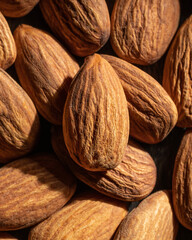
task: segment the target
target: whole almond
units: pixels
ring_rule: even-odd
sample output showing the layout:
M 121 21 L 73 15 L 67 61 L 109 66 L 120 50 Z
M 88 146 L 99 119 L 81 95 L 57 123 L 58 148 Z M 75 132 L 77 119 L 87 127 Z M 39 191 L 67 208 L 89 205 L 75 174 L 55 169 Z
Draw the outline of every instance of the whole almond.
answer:
M 173 202 L 174 209 L 177 217 L 180 222 L 184 227 L 190 229 L 188 230 L 192 230 L 192 194 L 191 190 L 192 178 L 192 171 L 191 173 L 192 165 L 191 161 L 192 159 L 192 154 L 191 150 L 192 142 L 192 131 L 191 129 L 186 131 L 182 140 L 178 151 L 176 156 L 174 168 L 172 184 Z
M 48 217 L 53 213 L 64 206 L 74 194 L 76 187 L 76 181 L 71 173 L 63 168 L 54 155 L 46 153 L 38 154 L 20 159 L 3 166 L 0 170 L 0 231 L 14 230 L 28 227 L 34 225 Z
M 170 132 L 176 124 L 178 117 L 177 109 L 174 103 L 170 97 L 160 84 L 153 78 L 145 72 L 121 59 L 108 55 L 102 55 L 112 66 L 116 72 L 120 79 L 126 96 L 130 119 L 130 135 L 139 140 L 147 143 L 152 144 L 157 143 L 163 140 Z
M 105 0 L 99 0 L 101 1 L 93 0 L 56 0 L 58 1 L 50 0 L 40 0 L 40 7 L 43 15 L 46 21 L 52 30 L 68 47 L 73 54 L 80 56 L 87 56 L 99 50 L 107 41 L 109 37 L 110 33 L 110 19 L 108 9 Z
M 34 147 L 38 140 L 39 135 L 40 125 L 39 118 L 35 107 L 33 103 L 25 91 L 21 88 L 19 84 L 12 79 L 4 70 L 0 69 L 0 147 L 0 162 L 5 163 L 22 156 L 32 151 Z
M 116 0 L 113 10 L 111 18 L 111 44 L 114 50 L 118 56 L 129 62 L 137 64 L 146 65 L 151 64 L 157 61 L 164 54 L 170 43 L 177 29 L 179 23 L 180 13 L 180 6 L 178 0 L 157 0 L 153 1 L 143 0 L 134 1 L 130 0 Z
M 173 211 L 171 203 L 171 192 L 167 191 L 159 191 L 153 194 L 152 194 L 141 202 L 138 207 L 131 211 L 122 222 L 119 227 L 114 238 L 114 240 L 155 240 L 159 239 L 168 240 L 172 240 L 176 239 L 177 234 L 178 230 L 178 223 Z
M 129 118 L 126 100 L 119 78 L 109 63 L 97 53 L 92 56 L 87 57 L 84 64 L 76 76 L 70 87 L 64 109 L 63 120 L 63 133 L 66 146 L 72 159 L 78 164 L 86 169 L 93 171 L 100 171 L 116 167 L 122 160 L 128 140 L 129 130 Z
M 178 113 L 178 119 L 177 126 L 182 127 L 192 127 L 192 83 L 191 85 L 192 79 L 192 65 L 191 61 L 192 51 L 192 14 L 184 23 L 180 28 L 176 35 L 167 55 L 164 67 L 163 80 L 163 86 L 175 103 L 177 107 Z
M 1 12 L 0 13 L 0 40 L 1 44 L 0 51 L 0 68 L 4 69 L 5 70 L 11 66 L 14 62 L 16 58 L 16 48 L 14 40 L 9 26 L 6 20 Z
M 125 202 L 121 202 L 117 200 L 108 198 L 101 194 L 94 192 L 84 192 L 80 195 L 75 196 L 70 203 L 62 209 L 54 214 L 49 218 L 32 229 L 29 235 L 29 240 L 65 240 L 63 239 L 72 240 L 88 239 L 91 240 L 107 240 L 111 238 L 121 221 L 125 216 L 127 212 L 127 207 Z
M 68 89 L 73 78 L 79 69 L 79 65 L 75 60 L 52 36 L 45 32 L 27 25 L 21 25 L 14 31 L 14 36 L 18 52 L 15 66 L 21 85 L 29 95 L 36 105 L 37 109 L 44 118 L 54 124 L 62 124 L 62 118 L 64 105 L 66 98 Z
M 22 17 L 26 15 L 36 6 L 39 1 L 40 0 L 1 0 L 0 3 L 0 10 L 6 17 L 17 18 Z
M 68 165 L 75 176 L 83 182 L 98 191 L 108 196 L 125 201 L 137 201 L 145 197 L 150 194 L 154 187 L 156 182 L 156 167 L 154 162 L 150 155 L 138 144 L 137 144 L 131 140 L 128 145 L 125 151 L 122 161 L 116 168 L 102 172 L 95 172 L 89 171 L 81 167 L 72 160 L 65 146 L 61 127 L 55 127 L 55 125 L 52 129 L 52 145 L 55 152 L 58 157 L 64 165 Z

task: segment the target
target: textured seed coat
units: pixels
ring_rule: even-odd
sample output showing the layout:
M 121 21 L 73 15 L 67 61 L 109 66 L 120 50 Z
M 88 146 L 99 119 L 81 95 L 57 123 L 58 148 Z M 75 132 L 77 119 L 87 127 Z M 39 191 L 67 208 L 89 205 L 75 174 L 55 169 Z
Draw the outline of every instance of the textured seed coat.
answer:
M 175 103 L 177 107 L 178 113 L 178 119 L 177 126 L 185 128 L 192 127 L 192 14 L 184 23 L 180 28 L 176 35 L 167 55 L 164 67 L 163 80 L 163 86 Z
M 28 227 L 34 225 L 48 217 L 53 213 L 65 205 L 65 203 L 73 196 L 76 186 L 76 181 L 70 172 L 65 170 L 54 155 L 48 154 L 39 154 L 17 160 L 4 166 L 0 170 L 0 231 L 14 230 Z
M 192 154 L 191 150 L 192 144 L 192 130 L 187 130 L 185 133 L 180 145 L 175 161 L 175 165 L 174 168 L 172 185 L 173 193 L 173 204 L 176 215 L 181 224 L 186 228 L 187 228 L 192 231 L 192 186 Z
M 139 140 L 151 144 L 156 143 L 162 141 L 170 132 L 176 124 L 178 117 L 177 109 L 174 103 L 170 97 L 160 84 L 153 78 L 145 72 L 121 59 L 108 55 L 102 55 L 112 66 L 116 72 L 120 79 L 126 96 L 130 119 L 130 135 Z
M 63 132 L 66 146 L 72 159 L 81 166 L 89 170 L 96 171 L 104 170 L 116 167 L 122 160 L 128 140 L 129 130 L 129 119 L 127 105 L 125 95 L 119 79 L 115 72 L 108 62 L 99 55 L 95 54 L 86 59 L 84 64 L 76 76 L 70 87 L 64 109 L 63 120 Z
M 108 198 L 101 194 L 94 192 L 88 192 L 75 197 L 69 204 L 46 220 L 35 227 L 31 231 L 29 235 L 29 240 L 74 240 L 84 239 L 95 240 L 102 240 L 111 239 L 116 229 L 122 220 L 125 216 L 127 212 L 127 207 L 125 202 L 121 202 L 117 200 Z
M 177 29 L 179 23 L 180 11 L 180 6 L 178 0 L 157 0 L 153 1 L 145 0 L 116 0 L 113 10 L 111 20 L 111 43 L 114 50 L 118 56 L 129 62 L 137 64 L 146 65 L 151 64 L 155 62 L 164 54 L 170 43 Z
M 14 31 L 14 36 L 18 53 L 15 65 L 18 76 L 21 84 L 34 102 L 39 112 L 44 118 L 52 123 L 61 125 L 64 105 L 66 98 L 68 89 L 73 78 L 79 69 L 79 65 L 73 58 L 52 36 L 45 32 L 27 25 L 21 25 Z
M 140 203 L 138 207 L 133 210 L 130 214 L 128 214 L 119 227 L 114 239 L 115 240 L 157 240 L 163 239 L 164 240 L 175 240 L 178 230 L 178 223 L 173 211 L 172 207 L 171 192 L 167 191 L 158 191 L 145 199 Z
M 64 144 L 63 136 L 61 127 L 53 127 L 52 130 L 52 145 L 55 152 L 58 157 L 63 163 L 68 165 L 76 177 L 86 184 L 98 191 L 102 193 L 111 197 L 125 201 L 136 201 L 142 199 L 148 195 L 153 189 L 155 185 L 156 181 L 156 167 L 154 162 L 150 155 L 143 149 L 137 144 L 129 140 L 129 144 L 126 149 L 122 161 L 116 168 L 102 172 L 95 172 L 89 171 L 81 167 L 77 164 L 71 159 L 67 150 Z

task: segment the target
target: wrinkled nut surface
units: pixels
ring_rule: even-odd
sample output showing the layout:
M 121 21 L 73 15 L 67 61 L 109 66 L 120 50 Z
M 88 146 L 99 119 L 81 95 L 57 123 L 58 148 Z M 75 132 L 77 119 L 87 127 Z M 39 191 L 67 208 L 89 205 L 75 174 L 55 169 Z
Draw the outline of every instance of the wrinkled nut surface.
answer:
M 111 44 L 114 50 L 118 56 L 129 62 L 137 64 L 146 65 L 151 64 L 157 61 L 164 54 L 170 43 L 177 29 L 179 23 L 180 13 L 180 6 L 178 0 L 158 0 L 154 1 L 142 0 L 137 1 L 129 0 L 116 0 L 113 10 L 111 18 Z
M 72 159 L 78 164 L 88 170 L 95 171 L 99 171 L 114 168 L 121 162 L 128 142 L 129 130 L 129 118 L 126 99 L 119 79 L 114 70 L 108 62 L 98 54 L 93 54 L 95 55 L 87 57 L 84 64 L 76 76 L 71 85 L 68 94 L 64 109 L 63 120 L 63 133 L 66 146 Z
M 0 69 L 0 147 L 0 163 L 5 163 L 22 156 L 32 151 L 34 147 L 38 140 L 39 135 L 40 125 L 39 118 L 37 112 L 33 103 L 25 91 L 21 88 L 19 84 L 12 79 L 4 70 Z
M 127 204 L 123 202 L 113 199 L 108 198 L 103 195 L 96 192 L 85 192 L 80 195 L 75 196 L 70 203 L 47 219 L 32 229 L 29 235 L 29 240 L 53 240 L 51 239 L 59 240 L 63 239 L 72 240 L 86 239 L 93 240 L 102 240 L 111 239 L 116 229 L 122 220 L 125 216 L 127 212 Z
M 14 62 L 16 57 L 16 48 L 14 40 L 9 26 L 6 20 L 1 12 L 0 13 L 0 51 L 0 68 L 4 69 L 5 70 L 11 66 Z
M 164 89 L 156 80 L 146 73 L 138 68 L 127 62 L 119 58 L 108 55 L 102 55 L 111 65 L 113 67 L 120 79 L 126 96 L 128 109 L 129 109 L 130 125 L 130 135 L 139 140 L 147 143 L 152 144 L 157 143 L 163 140 L 170 132 L 176 124 L 178 117 L 177 109 L 174 103 L 170 97 Z
M 68 47 L 73 54 L 80 56 L 87 56 L 99 50 L 107 41 L 109 37 L 110 33 L 110 19 L 107 5 L 105 0 L 99 0 L 101 1 L 93 0 L 56 0 L 40 0 L 40 7 L 43 15 L 46 21 L 52 30 Z
M 54 155 L 46 153 L 43 153 L 16 160 L 4 166 L 0 170 L 0 229 L 1 231 L 21 229 L 34 225 L 48 217 L 53 213 L 64 206 L 74 194 L 76 187 L 76 182 L 74 176 L 70 172 L 65 170 Z
M 129 144 L 126 149 L 122 161 L 116 168 L 102 172 L 95 172 L 89 171 L 81 167 L 74 162 L 70 157 L 64 144 L 63 136 L 61 127 L 52 127 L 52 145 L 55 152 L 61 162 L 68 165 L 75 176 L 80 180 L 91 187 L 100 192 L 108 196 L 125 201 L 136 201 L 142 199 L 151 193 L 155 185 L 156 181 L 156 167 L 154 162 L 150 155 L 143 149 L 137 144 L 129 140 Z
M 174 168 L 172 184 L 173 202 L 174 209 L 177 217 L 180 222 L 184 227 L 190 229 L 188 230 L 192 230 L 192 194 L 191 190 L 192 180 L 192 154 L 191 150 L 192 142 L 192 130 L 187 130 L 185 133 L 176 156 Z
M 152 194 L 141 202 L 138 207 L 131 211 L 122 222 L 119 227 L 114 238 L 114 240 L 155 240 L 159 239 L 168 240 L 172 240 L 176 239 L 176 237 L 178 230 L 178 222 L 174 214 L 172 207 L 171 192 L 169 191 L 159 191 Z
M 22 17 L 26 15 L 38 4 L 39 0 L 1 0 L 0 3 L 0 11 L 7 17 L 11 17 L 15 18 Z
M 175 103 L 177 107 L 178 113 L 178 119 L 177 126 L 185 128 L 192 127 L 192 14 L 184 23 L 180 28 L 176 35 L 167 55 L 165 62 L 164 68 L 163 81 L 163 86 Z
M 33 101 L 41 115 L 47 120 L 54 124 L 62 125 L 62 119 L 64 104 L 67 94 L 67 92 L 73 78 L 79 69 L 79 65 L 76 61 L 52 36 L 45 32 L 27 25 L 21 25 L 14 31 L 14 36 L 18 52 L 15 64 L 15 66 L 21 85 L 29 95 Z

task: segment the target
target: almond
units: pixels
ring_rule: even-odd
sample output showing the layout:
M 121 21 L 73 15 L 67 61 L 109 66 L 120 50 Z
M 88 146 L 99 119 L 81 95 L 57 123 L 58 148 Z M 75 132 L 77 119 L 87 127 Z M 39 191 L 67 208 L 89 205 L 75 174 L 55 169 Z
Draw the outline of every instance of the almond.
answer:
M 14 62 L 16 58 L 16 48 L 14 40 L 9 26 L 6 20 L 0 11 L 0 41 L 1 45 L 0 50 L 0 68 L 2 68 L 5 70 L 11 66 Z
M 107 55 L 102 55 L 112 66 L 116 72 L 120 79 L 126 96 L 129 111 L 130 119 L 130 135 L 139 140 L 146 143 L 152 144 L 157 143 L 163 140 L 170 132 L 175 126 L 177 121 L 178 117 L 177 109 L 174 103 L 170 97 L 164 89 L 156 80 L 146 73 L 133 65 L 125 61 L 113 56 Z
M 177 126 L 185 128 L 186 127 L 192 127 L 192 70 L 192 66 L 191 61 L 192 57 L 192 14 L 184 23 L 180 28 L 176 35 L 167 55 L 164 67 L 163 80 L 163 86 L 173 100 L 177 107 L 178 113 L 178 119 Z
M 15 66 L 21 85 L 29 95 L 36 105 L 37 109 L 44 118 L 54 124 L 62 124 L 62 118 L 64 105 L 66 98 L 68 89 L 73 78 L 79 69 L 79 65 L 75 60 L 52 36 L 45 32 L 27 25 L 21 25 L 14 31 L 14 36 L 18 52 Z
M 140 203 L 138 207 L 131 211 L 122 222 L 118 229 L 118 230 L 114 238 L 114 240 L 155 240 L 159 239 L 168 240 L 172 240 L 176 239 L 176 237 L 178 230 L 178 223 L 173 211 L 171 203 L 171 191 L 158 191 L 145 199 Z
M 66 203 L 71 198 L 75 191 L 76 187 L 76 182 L 71 173 L 63 168 L 54 155 L 46 153 L 38 154 L 16 160 L 4 166 L 0 170 L 0 227 L 0 231 L 14 230 L 28 227 L 38 223 L 48 217 L 57 210 L 63 207 Z
M 121 163 L 115 168 L 104 172 L 95 172 L 89 171 L 83 168 L 78 165 L 71 159 L 67 150 L 64 143 L 62 131 L 61 127 L 52 127 L 52 145 L 55 152 L 61 162 L 68 165 L 75 176 L 83 182 L 98 191 L 108 196 L 125 201 L 137 201 L 145 197 L 150 194 L 154 187 L 156 182 L 156 167 L 154 161 L 148 153 L 132 140 L 129 143 L 125 151 L 125 154 L 123 158 Z
M 110 19 L 108 9 L 105 0 L 99 0 L 101 1 L 93 0 L 69 0 L 65 1 L 61 0 L 53 1 L 55 0 L 40 0 L 40 7 L 43 15 L 46 21 L 52 30 L 68 47 L 73 54 L 80 56 L 87 56 L 99 50 L 107 41 L 109 37 L 110 33 Z
M 164 54 L 170 43 L 177 29 L 179 23 L 180 13 L 180 7 L 179 0 L 157 0 L 153 1 L 143 0 L 134 1 L 130 0 L 116 0 L 113 10 L 111 18 L 111 44 L 114 50 L 118 56 L 129 62 L 137 64 L 146 65 L 151 64 L 157 61 Z
M 0 146 L 1 144 L 0 153 L 0 162 L 5 163 L 22 156 L 32 151 L 34 147 L 38 140 L 40 127 L 39 118 L 35 107 L 33 103 L 27 94 L 4 70 L 0 69 Z
M 102 240 L 111 239 L 111 238 L 121 221 L 125 216 L 127 212 L 127 207 L 125 202 L 121 202 L 117 200 L 108 198 L 98 193 L 94 192 L 83 193 L 74 197 L 70 203 L 62 209 L 54 214 L 49 218 L 32 229 L 29 235 L 29 240 L 65 240 L 63 239 L 72 240 L 88 239 L 91 240 Z
M 119 78 L 109 63 L 97 53 L 92 56 L 87 57 L 84 64 L 76 76 L 70 87 L 64 109 L 63 120 L 63 131 L 65 143 L 71 157 L 76 163 L 85 168 L 92 171 L 100 171 L 116 167 L 122 160 L 128 140 L 129 130 L 129 118 L 126 100 Z
M 181 224 L 186 228 L 187 228 L 192 231 L 192 193 L 191 189 L 192 179 L 192 162 L 191 164 L 192 156 L 191 148 L 192 142 L 192 131 L 191 129 L 186 131 L 182 140 L 176 156 L 174 168 L 172 184 L 173 194 L 173 204 L 176 215 Z
M 17 18 L 22 17 L 26 15 L 38 4 L 39 0 L 1 0 L 0 3 L 0 11 L 7 17 Z

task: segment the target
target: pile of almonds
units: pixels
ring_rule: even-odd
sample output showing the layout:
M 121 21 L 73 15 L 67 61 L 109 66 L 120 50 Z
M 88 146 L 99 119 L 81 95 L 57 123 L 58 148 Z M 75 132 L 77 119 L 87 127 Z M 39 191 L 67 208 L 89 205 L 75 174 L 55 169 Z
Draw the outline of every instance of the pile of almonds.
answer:
M 183 6 L 187 6 L 177 0 L 114 0 L 0 0 L 0 165 L 0 239 L 59 240 L 168 240 L 192 238 L 192 78 L 192 14 L 192 8 L 187 16 L 183 14 Z

